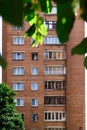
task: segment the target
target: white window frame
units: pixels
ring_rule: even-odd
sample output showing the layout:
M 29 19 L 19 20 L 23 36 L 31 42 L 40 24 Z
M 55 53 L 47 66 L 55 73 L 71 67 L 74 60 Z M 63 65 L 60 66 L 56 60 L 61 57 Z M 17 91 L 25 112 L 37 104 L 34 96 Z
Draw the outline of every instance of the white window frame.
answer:
M 13 26 L 13 29 L 16 30 L 24 30 L 24 24 L 21 25 L 23 26 Z
M 57 81 L 53 80 L 54 81 L 50 80 L 46 80 L 45 82 L 44 80 L 44 89 L 47 90 L 65 90 L 66 88 L 66 84 L 64 80 L 55 80 Z
M 48 65 L 50 66 L 46 65 L 44 69 L 44 74 L 47 75 L 65 75 L 66 73 L 66 67 L 64 66 L 52 66 Z
M 18 90 L 19 91 L 24 90 L 24 83 L 15 83 L 17 82 L 13 83 L 13 90 Z
M 38 105 L 38 99 L 34 98 L 33 97 L 31 104 L 32 106 L 37 107 Z
M 45 111 L 44 114 L 46 114 L 46 117 L 44 116 L 45 117 L 45 121 L 66 121 L 66 112 L 65 111 Z M 46 118 L 48 118 L 46 119 Z
M 16 98 L 15 100 L 14 98 L 14 102 L 17 104 L 14 105 L 19 106 L 24 106 L 24 99 L 22 98 Z
M 53 96 L 44 96 L 44 105 L 47 106 L 65 106 L 66 102 L 66 97 L 62 95 L 61 96 L 57 96 L 53 95 L 55 96 L 51 95 Z
M 56 28 L 56 21 L 45 21 L 46 28 L 49 30 L 52 30 L 50 29 L 55 30 Z
M 45 130 L 66 130 L 66 128 L 62 126 L 48 126 L 43 129 Z
M 13 60 L 24 60 L 24 52 L 13 52 Z
M 31 74 L 34 75 L 38 75 L 38 67 L 33 67 L 31 70 Z
M 45 51 L 44 52 L 44 57 L 45 59 L 54 60 L 65 60 L 66 58 L 66 54 L 65 50 L 47 50 Z M 51 57 L 50 55 L 51 53 Z M 55 56 L 54 57 L 54 55 L 55 55 Z
M 32 84 L 31 82 L 31 90 L 38 90 L 38 83 L 37 82 L 33 82 Z
M 14 38 L 13 36 L 13 45 L 24 45 L 24 37 L 23 36 L 17 37 L 19 36 L 15 36 Z
M 50 44 L 55 45 L 60 44 L 60 42 L 57 36 L 55 35 L 56 36 L 51 35 L 53 36 L 49 35 L 51 36 L 46 36 L 44 39 L 44 44 L 47 45 L 47 44 L 50 45 L 48 44 L 52 45 Z
M 53 6 L 51 12 L 51 14 L 57 14 L 57 7 L 55 6 Z
M 16 67 L 13 67 L 13 75 L 24 75 L 24 67 L 18 67 L 20 66 Z

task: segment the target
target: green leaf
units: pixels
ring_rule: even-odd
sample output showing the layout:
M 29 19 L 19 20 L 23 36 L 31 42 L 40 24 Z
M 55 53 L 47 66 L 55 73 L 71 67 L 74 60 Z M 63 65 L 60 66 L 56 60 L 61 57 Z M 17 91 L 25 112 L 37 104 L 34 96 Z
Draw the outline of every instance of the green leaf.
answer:
M 87 0 L 80 0 L 80 15 L 87 23 Z
M 24 8 L 24 19 L 28 22 L 32 20 L 35 16 L 35 10 L 31 7 L 34 5 L 30 2 L 27 4 L 26 5 Z
M 2 56 L 0 54 L 0 64 L 4 70 L 5 67 L 6 69 L 6 64 L 7 66 L 6 62 Z
M 69 35 L 71 30 L 73 26 L 73 24 L 75 20 L 75 18 L 73 10 L 71 6 L 72 2 L 70 1 L 62 4 L 57 5 L 57 19 L 58 17 L 57 22 L 57 26 L 56 30 L 60 41 L 62 43 L 64 43 L 69 40 Z
M 84 65 L 86 68 L 87 70 L 87 55 L 84 59 Z
M 50 13 L 52 9 L 52 5 L 51 0 L 39 0 L 41 8 L 41 11 L 46 13 Z
M 26 31 L 24 36 L 27 37 L 28 37 L 32 36 L 35 32 L 35 24 L 34 24 Z
M 33 20 L 32 18 L 29 22 L 30 25 L 36 24 L 37 20 L 37 15 L 34 15 Z
M 52 0 L 58 4 L 62 4 L 70 0 Z
M 21 0 L 0 0 L 0 14 L 3 18 L 5 20 L 10 23 L 16 25 L 20 25 L 18 26 L 22 25 L 23 13 L 23 1 Z
M 47 29 L 45 25 L 46 24 L 44 24 L 40 25 L 40 27 L 39 32 L 44 36 L 48 35 L 47 34 Z
M 35 46 L 37 47 L 40 43 L 40 46 L 43 42 L 43 36 L 39 33 L 37 32 L 35 37 L 33 38 L 32 47 L 36 47 Z
M 37 25 L 38 26 L 38 30 L 43 36 L 46 36 L 47 35 L 47 28 L 46 28 L 46 25 L 44 24 L 44 19 L 42 17 L 39 17 L 39 22 L 37 24 L 39 24 Z M 38 25 L 39 25 L 39 26 Z
M 29 3 L 31 1 L 29 0 L 23 0 L 24 3 Z
M 72 49 L 71 54 L 73 55 L 78 54 L 82 55 L 86 53 L 87 51 L 87 37 L 83 39 L 80 44 L 79 44 L 75 47 Z

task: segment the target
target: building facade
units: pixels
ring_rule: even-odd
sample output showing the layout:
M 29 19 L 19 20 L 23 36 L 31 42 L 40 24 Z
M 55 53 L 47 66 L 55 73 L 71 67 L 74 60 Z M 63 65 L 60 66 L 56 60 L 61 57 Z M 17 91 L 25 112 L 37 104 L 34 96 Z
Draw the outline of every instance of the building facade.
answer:
M 3 21 L 3 45 L 2 49 L 3 51 L 3 55 L 7 62 L 7 68 L 3 72 L 2 79 L 3 77 L 3 82 L 7 84 L 17 92 L 15 99 L 16 105 L 17 110 L 21 113 L 24 121 L 26 130 L 85 130 L 85 78 L 85 74 L 83 64 L 83 56 L 71 56 L 70 52 L 72 47 L 76 46 L 81 40 L 84 36 L 84 22 L 80 19 L 76 19 L 73 29 L 70 35 L 70 38 L 67 44 L 61 45 L 58 38 L 56 34 L 56 14 L 55 10 L 49 15 L 44 15 L 45 21 L 48 31 L 48 35 L 44 39 L 44 44 L 37 47 L 31 47 L 31 38 L 24 38 L 24 33 L 28 26 L 26 22 L 24 22 L 22 27 L 11 26 Z

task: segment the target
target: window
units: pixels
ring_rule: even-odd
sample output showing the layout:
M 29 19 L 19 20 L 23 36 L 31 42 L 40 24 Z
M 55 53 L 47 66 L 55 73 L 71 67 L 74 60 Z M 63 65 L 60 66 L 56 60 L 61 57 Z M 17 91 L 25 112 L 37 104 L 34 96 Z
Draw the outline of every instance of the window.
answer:
M 18 98 L 20 99 L 15 99 L 16 106 L 24 106 L 24 99 L 22 99 Z
M 62 66 L 45 66 L 45 75 L 62 75 L 66 74 L 66 67 Z
M 56 21 L 45 21 L 45 22 L 47 29 L 56 29 Z
M 54 60 L 61 60 L 66 59 L 66 54 L 64 50 L 54 51 L 48 51 L 50 50 L 44 52 L 44 57 L 45 59 Z
M 53 106 L 57 105 L 62 106 L 60 105 L 65 105 L 66 101 L 66 100 L 65 96 L 45 96 L 44 99 L 44 104 L 47 105 L 55 105 Z
M 13 74 L 16 75 L 24 75 L 24 67 L 14 67 L 13 70 Z
M 44 130 L 66 130 L 66 128 L 62 126 L 47 126 L 49 127 L 45 127 Z
M 32 99 L 32 106 L 38 106 L 38 99 Z
M 13 90 L 24 90 L 24 83 L 13 83 Z
M 14 52 L 13 55 L 13 59 L 16 60 L 24 60 L 24 52 Z
M 24 25 L 22 23 L 22 26 L 13 26 L 13 29 L 16 30 L 23 30 L 24 29 Z
M 48 36 L 44 38 L 44 44 L 60 44 L 59 40 L 57 36 Z
M 34 53 L 32 53 L 32 60 L 38 60 L 38 53 L 36 52 Z
M 23 45 L 24 43 L 24 37 L 13 37 L 13 44 L 16 45 Z
M 66 89 L 66 86 L 65 81 L 44 81 L 44 89 L 47 90 L 45 89 L 49 90 L 47 89 L 52 90 L 61 90 Z
M 36 83 L 32 83 L 31 86 L 31 90 L 38 90 L 38 83 L 34 82 Z
M 38 69 L 39 68 L 36 67 L 32 68 L 32 75 L 38 75 Z
M 32 114 L 32 121 L 36 121 L 34 122 L 38 121 L 38 114 Z
M 51 14 L 57 14 L 57 7 L 55 5 L 53 8 L 52 6 Z
M 65 121 L 66 119 L 66 113 L 63 111 L 45 111 L 45 121 Z

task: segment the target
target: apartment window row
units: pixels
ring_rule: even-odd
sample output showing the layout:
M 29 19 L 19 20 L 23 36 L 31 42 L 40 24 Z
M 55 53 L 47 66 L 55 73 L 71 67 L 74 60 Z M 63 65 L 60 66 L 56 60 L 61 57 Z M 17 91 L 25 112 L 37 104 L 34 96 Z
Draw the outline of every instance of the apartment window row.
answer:
M 47 90 L 65 90 L 66 88 L 65 81 L 45 81 L 44 84 L 44 89 Z M 24 83 L 16 82 L 14 83 L 13 84 L 13 90 L 24 90 Z M 38 83 L 37 82 L 33 82 L 32 84 L 31 82 L 31 90 L 38 90 Z
M 48 29 L 56 29 L 56 21 L 45 21 L 46 27 Z
M 57 36 L 48 36 L 44 38 L 44 44 L 60 44 L 60 42 Z M 20 36 L 22 37 L 18 36 L 20 37 L 16 36 L 14 37 L 13 38 L 13 45 L 24 45 L 24 37 Z
M 65 81 L 45 81 L 44 83 L 44 87 L 45 91 L 46 89 L 49 90 L 62 90 L 66 88 Z
M 66 59 L 66 55 L 65 51 L 61 50 L 57 51 L 45 51 L 44 54 L 44 58 L 46 59 L 55 60 L 59 59 L 57 60 L 61 59 L 59 60 Z
M 65 121 L 66 119 L 66 113 L 63 111 L 45 111 L 45 121 Z
M 45 66 L 45 75 L 65 75 L 66 73 L 66 67 L 64 66 Z
M 66 130 L 66 128 L 61 126 L 50 126 L 46 128 L 43 129 L 46 130 Z
M 45 59 L 54 60 L 59 60 L 66 59 L 66 55 L 65 51 L 61 50 L 57 51 L 45 51 L 44 53 L 44 57 Z M 13 52 L 13 60 L 24 60 L 24 52 L 19 52 L 21 51 L 17 52 Z M 32 54 L 32 60 L 38 60 L 38 52 L 32 52 L 31 56 Z
M 47 105 L 65 105 L 66 101 L 66 97 L 64 96 L 45 96 L 44 99 L 44 104 Z
M 45 66 L 44 74 L 47 75 L 65 75 L 66 73 L 66 67 L 62 66 Z M 13 74 L 16 75 L 24 75 L 24 67 L 14 67 L 13 70 Z M 31 74 L 34 75 L 38 75 L 39 71 L 38 72 L 38 67 L 35 67 L 31 68 Z
M 44 104 L 47 105 L 65 105 L 66 101 L 65 96 L 45 96 L 44 99 Z M 16 106 L 24 106 L 24 99 L 20 98 L 16 99 L 15 100 Z M 32 100 L 31 98 L 31 106 L 37 107 L 38 105 L 38 99 L 37 98 L 33 98 Z
M 45 111 L 45 121 L 66 121 L 66 113 L 63 111 L 55 111 L 57 112 L 53 111 Z M 36 122 L 38 121 L 38 116 L 40 116 L 36 113 L 32 113 L 34 114 L 31 114 L 31 121 Z

